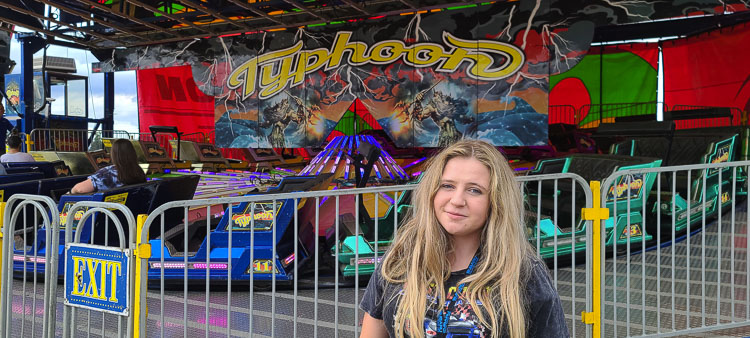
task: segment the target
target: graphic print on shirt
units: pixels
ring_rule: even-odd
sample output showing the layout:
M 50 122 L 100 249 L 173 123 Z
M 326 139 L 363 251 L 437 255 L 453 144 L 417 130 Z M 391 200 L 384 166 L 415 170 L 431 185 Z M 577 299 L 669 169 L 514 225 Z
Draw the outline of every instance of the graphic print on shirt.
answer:
M 447 331 L 446 338 L 456 337 L 483 338 L 489 336 L 476 314 L 467 298 L 465 298 L 466 288 L 464 288 L 464 292 L 460 293 L 451 313 L 450 319 L 447 326 Z M 440 312 L 448 306 L 458 287 L 453 286 L 448 289 L 445 303 L 441 309 L 436 306 L 435 292 L 433 283 L 427 296 L 427 301 L 431 303 L 427 310 L 424 322 L 424 327 L 425 337 L 429 338 L 436 337 L 438 333 L 437 328 L 437 319 Z M 399 293 L 402 297 L 405 291 L 401 289 Z M 481 301 L 477 300 L 477 305 L 482 306 Z

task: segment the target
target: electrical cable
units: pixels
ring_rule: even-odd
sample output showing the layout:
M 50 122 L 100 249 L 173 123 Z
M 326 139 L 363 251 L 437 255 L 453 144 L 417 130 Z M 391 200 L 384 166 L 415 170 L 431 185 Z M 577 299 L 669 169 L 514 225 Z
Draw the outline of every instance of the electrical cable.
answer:
M 85 51 L 84 54 L 86 63 L 87 79 L 91 78 L 90 70 L 90 66 L 88 60 L 88 51 Z M 89 95 L 89 99 L 87 99 L 87 103 L 86 106 L 88 106 L 88 100 L 94 100 L 93 99 L 93 92 L 91 87 L 90 85 L 86 87 L 88 87 Z M 95 105 L 92 101 L 91 104 L 94 117 L 96 119 L 97 117 Z M 86 112 L 86 116 L 88 117 L 88 112 Z

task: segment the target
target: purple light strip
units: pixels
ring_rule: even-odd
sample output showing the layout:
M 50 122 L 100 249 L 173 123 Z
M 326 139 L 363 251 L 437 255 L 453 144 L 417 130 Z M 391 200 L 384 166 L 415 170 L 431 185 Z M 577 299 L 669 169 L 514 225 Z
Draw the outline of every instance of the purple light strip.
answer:
M 208 269 L 227 269 L 228 265 L 229 264 L 223 263 L 212 263 L 208 264 Z M 192 268 L 195 269 L 206 269 L 207 264 L 205 263 L 193 263 Z
M 391 205 L 395 204 L 395 200 L 388 195 L 384 193 L 381 192 L 380 195 L 386 200 L 391 203 Z
M 427 158 L 425 157 L 422 158 L 412 162 L 409 164 L 403 167 L 403 169 L 408 169 L 408 168 L 417 164 L 425 160 Z
M 325 196 L 321 201 L 319 205 L 319 207 L 322 207 L 325 202 L 329 197 L 330 196 Z M 334 186 L 332 190 L 336 190 L 338 188 Z
M 391 179 L 395 179 L 390 169 L 383 159 L 382 155 L 379 159 L 382 165 L 386 170 Z
M 339 165 L 342 153 L 343 153 L 343 150 L 339 150 L 338 156 L 337 156 L 333 166 L 330 172 L 331 173 L 335 173 L 336 170 L 338 165 Z
M 295 174 L 295 172 L 293 170 L 281 168 L 279 167 L 275 167 L 276 170 L 282 171 L 290 173 Z
M 344 179 L 347 180 L 349 179 L 350 163 L 350 161 L 348 157 L 346 160 L 345 175 Z
M 382 176 L 379 170 L 377 165 L 373 165 L 373 167 L 375 170 L 376 174 L 379 179 L 382 179 Z

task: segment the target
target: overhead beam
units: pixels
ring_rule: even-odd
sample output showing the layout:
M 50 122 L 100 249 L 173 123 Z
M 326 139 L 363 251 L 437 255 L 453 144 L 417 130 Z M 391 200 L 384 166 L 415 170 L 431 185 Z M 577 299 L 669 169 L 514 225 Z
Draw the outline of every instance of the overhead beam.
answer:
M 105 35 L 71 25 L 67 23 L 62 22 L 52 18 L 44 16 L 35 12 L 22 8 L 12 5 L 0 2 L 0 7 L 8 8 L 13 11 L 21 13 L 32 16 L 36 18 L 54 23 L 58 25 L 64 26 L 76 31 L 93 36 L 97 37 L 103 40 L 107 40 L 119 44 L 125 44 L 121 41 L 113 38 L 108 37 Z
M 299 12 L 294 12 L 285 15 L 285 20 L 290 19 L 287 23 L 272 26 L 262 25 L 267 22 L 258 17 L 241 20 L 243 23 L 248 24 L 259 23 L 260 25 L 246 29 L 226 30 L 221 32 L 222 35 L 226 35 L 246 33 L 249 31 L 258 31 L 271 30 L 283 28 L 297 27 L 323 23 L 329 20 L 306 20 L 292 21 L 291 19 L 303 13 Z M 388 16 L 399 15 L 405 13 L 410 13 L 440 9 L 469 4 L 480 4 L 486 2 L 486 0 L 468 0 L 468 3 L 454 1 L 452 2 L 429 6 L 425 6 L 414 9 L 400 9 L 384 12 L 379 12 L 379 15 Z M 202 39 L 208 37 L 204 34 L 197 34 L 181 38 L 173 38 L 141 43 L 135 43 L 131 44 L 132 47 L 175 42 L 193 39 Z M 332 5 L 321 8 L 320 10 L 328 13 L 335 10 Z M 337 19 L 355 18 L 359 16 L 352 15 L 347 17 L 337 17 Z
M 246 10 L 250 11 L 255 14 L 266 19 L 276 23 L 276 24 L 283 25 L 285 24 L 280 20 L 275 18 L 260 10 L 256 8 L 251 6 L 245 2 L 244 2 L 237 0 L 228 0 L 231 2 Z
M 128 35 L 130 35 L 146 41 L 153 41 L 153 40 L 142 36 L 128 29 L 117 26 L 100 19 L 92 17 L 90 13 L 82 12 L 65 7 L 61 6 L 58 4 L 48 0 L 35 0 L 40 2 L 63 11 L 74 15 L 84 19 L 87 21 L 93 21 L 98 23 L 102 25 L 119 31 Z
M 372 16 L 371 12 L 370 12 L 366 10 L 362 7 L 356 4 L 350 0 L 340 0 L 344 3 L 362 13 L 369 16 Z
M 167 34 L 177 37 L 181 35 L 172 32 L 167 30 L 160 26 L 149 23 L 138 18 L 127 15 L 119 12 L 113 9 L 102 4 L 98 3 L 94 1 L 84 0 L 76 0 L 80 3 L 91 6 L 119 17 L 127 20 L 131 20 L 135 22 L 161 32 Z
M 183 19 L 178 16 L 173 15 L 166 12 L 157 8 L 137 0 L 126 0 L 126 1 L 143 8 L 152 11 L 153 13 L 162 15 L 172 20 L 174 20 L 191 27 L 209 34 L 215 34 L 209 30 L 194 24 L 190 21 Z
M 206 7 L 200 3 L 195 3 L 190 0 L 176 0 L 179 2 L 208 14 L 217 18 L 223 20 L 228 23 L 238 27 L 246 30 L 250 30 L 250 27 L 232 20 L 225 16 L 212 9 Z
M 398 0 L 402 3 L 412 9 L 416 9 L 417 7 L 413 4 L 407 0 Z
M 0 21 L 6 22 L 8 23 L 34 31 L 43 33 L 47 35 L 52 36 L 66 40 L 70 40 L 75 41 L 80 44 L 87 47 L 92 48 L 97 47 L 87 41 L 75 37 L 69 36 L 48 30 L 35 27 L 4 17 L 0 16 Z M 13 33 L 17 33 L 12 30 L 3 28 L 2 30 L 8 31 Z
M 321 20 L 328 20 L 327 18 L 323 16 L 312 11 L 308 8 L 302 4 L 295 0 L 283 0 L 287 3 L 301 10 L 306 13 L 311 15 Z M 406 0 L 401 0 L 404 1 Z

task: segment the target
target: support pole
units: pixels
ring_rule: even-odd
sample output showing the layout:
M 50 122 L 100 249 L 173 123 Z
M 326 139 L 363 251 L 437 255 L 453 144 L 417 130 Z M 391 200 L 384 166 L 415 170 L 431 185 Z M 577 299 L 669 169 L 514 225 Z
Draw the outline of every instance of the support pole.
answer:
M 102 138 L 112 138 L 113 136 L 111 132 L 114 128 L 114 117 L 115 101 L 114 103 L 115 95 L 114 84 L 115 72 L 108 72 L 104 74 L 104 120 L 102 124 Z
M 18 39 L 20 44 L 21 54 L 21 88 L 23 95 L 23 101 L 25 108 L 22 112 L 24 116 L 21 120 L 20 126 L 17 126 L 21 132 L 28 134 L 34 129 L 34 85 L 33 80 L 34 76 L 33 61 L 33 57 L 34 53 L 41 49 L 46 44 L 42 38 L 32 34 L 18 34 Z
M 141 243 L 143 227 L 148 215 L 138 215 L 137 222 L 137 249 L 134 256 L 135 268 L 135 275 L 134 296 L 131 304 L 133 304 L 133 338 L 140 338 L 146 337 L 145 330 L 145 326 L 148 310 L 146 301 L 146 297 L 148 278 L 148 260 L 151 256 L 151 247 L 149 243 Z
M 602 242 L 603 244 L 602 230 L 605 226 L 605 222 L 609 217 L 609 209 L 605 207 L 601 208 L 600 181 L 590 181 L 590 187 L 593 197 L 593 204 L 592 208 L 582 208 L 582 216 L 584 220 L 591 221 L 592 231 L 592 256 L 591 279 L 592 312 L 582 312 L 582 320 L 585 324 L 593 326 L 593 337 L 597 338 L 601 337 L 601 326 L 602 320 L 601 316 L 602 302 L 601 268 L 602 262 Z

